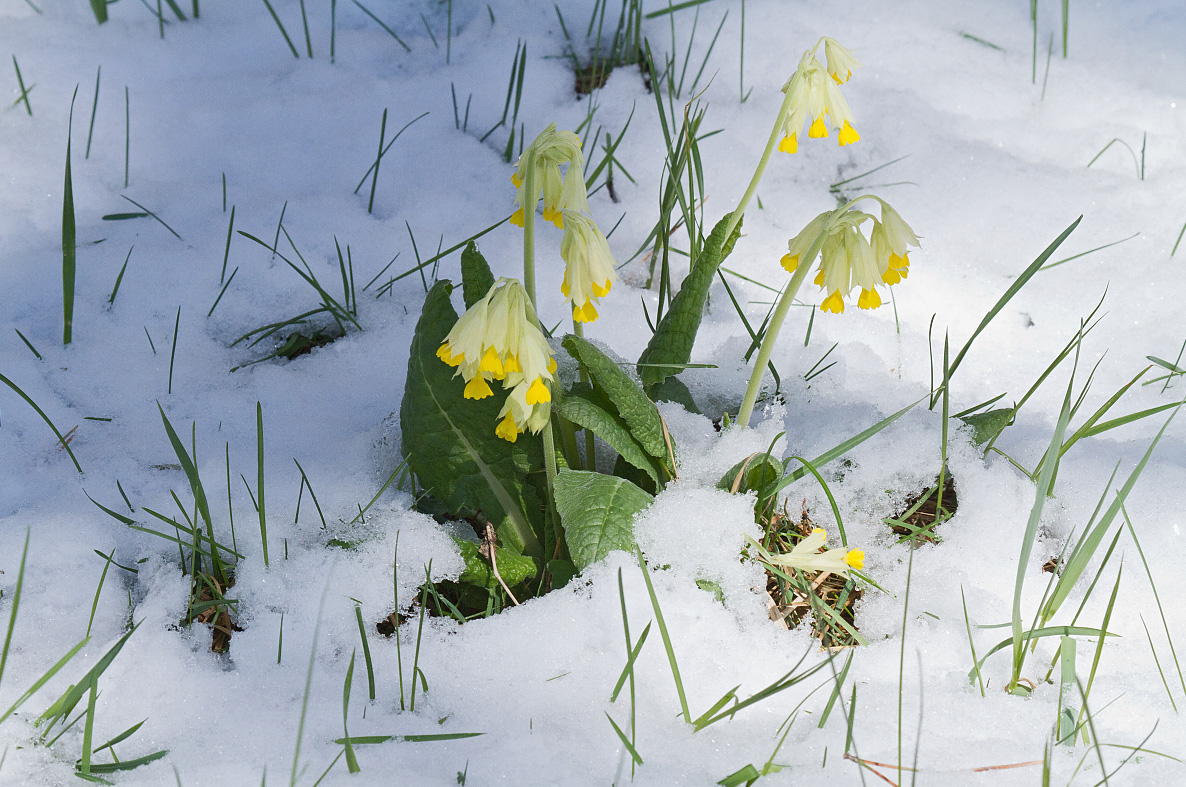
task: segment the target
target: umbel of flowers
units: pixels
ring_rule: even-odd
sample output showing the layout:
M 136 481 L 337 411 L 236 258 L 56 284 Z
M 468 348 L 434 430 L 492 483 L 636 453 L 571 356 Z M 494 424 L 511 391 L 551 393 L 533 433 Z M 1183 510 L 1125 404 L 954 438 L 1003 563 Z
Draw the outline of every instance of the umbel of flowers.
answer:
M 780 261 L 787 273 L 794 273 L 814 243 L 822 259 L 814 282 L 827 293 L 820 308 L 824 311 L 840 314 L 844 311 L 844 300 L 855 287 L 861 288 L 857 303 L 860 309 L 878 308 L 883 302 L 877 290 L 879 286 L 892 286 L 907 277 L 909 265 L 908 247 L 918 247 L 918 238 L 911 228 L 891 206 L 874 197 L 881 206 L 881 220 L 861 211 L 848 209 L 837 212 L 825 212 L 816 217 L 797 235 L 788 242 L 789 251 Z M 871 221 L 873 226 L 867 239 L 861 231 L 861 225 Z M 815 244 L 818 237 L 823 242 Z
M 525 429 L 537 434 L 548 420 L 551 395 L 549 384 L 557 368 L 551 349 L 538 325 L 534 311 L 520 281 L 503 277 L 486 294 L 459 318 L 436 353 L 441 360 L 454 367 L 466 382 L 464 398 L 477 400 L 493 395 L 490 381 L 500 381 L 509 392 L 496 428 L 496 435 L 513 443 Z

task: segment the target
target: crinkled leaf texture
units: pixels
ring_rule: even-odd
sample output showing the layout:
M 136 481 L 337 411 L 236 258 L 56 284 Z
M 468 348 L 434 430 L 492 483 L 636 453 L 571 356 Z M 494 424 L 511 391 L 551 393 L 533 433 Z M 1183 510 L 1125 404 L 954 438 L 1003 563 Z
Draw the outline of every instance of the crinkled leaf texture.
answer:
M 616 477 L 592 472 L 564 470 L 557 475 L 555 482 L 555 496 L 571 557 L 578 570 L 582 570 L 615 550 L 633 550 L 633 522 L 636 514 L 649 506 L 653 497 L 630 482 Z
M 742 229 L 740 220 L 728 240 L 724 236 L 730 214 L 726 214 L 717 224 L 705 241 L 702 251 L 693 262 L 689 272 L 659 323 L 648 345 L 638 360 L 641 379 L 649 393 L 652 387 L 680 371 L 683 365 L 689 362 L 693 345 L 702 317 L 710 286 L 718 268 L 731 251 Z
M 616 451 L 627 462 L 645 473 L 657 487 L 660 483 L 660 477 L 654 461 L 631 432 L 625 420 L 613 410 L 613 405 L 605 401 L 593 390 L 578 382 L 558 403 L 557 411 L 563 417 L 577 426 L 591 431 L 600 437 Z
M 533 473 L 542 479 L 542 450 L 538 440 L 525 435 L 513 444 L 495 436 L 498 413 L 504 398 L 500 393 L 481 400 L 465 400 L 463 380 L 434 354 L 458 318 L 449 298 L 454 285 L 444 279 L 436 283 L 428 293 L 411 346 L 406 384 L 400 411 L 402 450 L 421 486 L 455 514 L 471 508 L 481 511 L 496 527 L 500 540 L 523 554 L 542 561 L 544 556 L 543 509 L 539 492 L 532 484 Z
M 670 460 L 661 418 L 654 404 L 636 382 L 610 358 L 593 344 L 578 336 L 568 334 L 563 341 L 563 347 L 578 361 L 591 377 L 595 388 L 618 412 L 629 428 L 631 434 L 649 455 L 668 465 L 667 470 L 671 471 Z

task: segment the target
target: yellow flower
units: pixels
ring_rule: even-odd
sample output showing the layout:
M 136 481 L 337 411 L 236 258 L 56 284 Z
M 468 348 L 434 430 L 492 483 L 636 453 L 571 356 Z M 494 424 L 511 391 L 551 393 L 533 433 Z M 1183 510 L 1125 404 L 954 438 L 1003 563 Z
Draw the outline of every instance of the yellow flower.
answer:
M 860 309 L 872 309 L 884 304 L 877 287 L 895 285 L 907 276 L 909 264 L 908 247 L 918 247 L 918 237 L 894 209 L 881 202 L 881 220 L 861 211 L 849 209 L 840 214 L 824 213 L 816 217 L 797 235 L 788 242 L 789 252 L 780 259 L 787 272 L 794 272 L 803 262 L 802 258 L 822 233 L 820 244 L 820 266 L 814 280 L 825 292 L 821 310 L 839 314 L 844 311 L 846 298 L 855 287 L 861 288 L 856 302 Z M 873 227 L 868 238 L 861 232 L 861 225 L 871 220 Z
M 481 399 L 494 394 L 488 382 L 498 379 L 509 392 L 495 433 L 513 442 L 526 427 L 538 432 L 549 417 L 551 393 L 548 383 L 553 380 L 557 366 L 522 285 L 516 279 L 502 278 L 476 303 L 460 317 L 436 353 L 441 360 L 456 368 L 466 381 L 464 398 Z
M 853 55 L 851 51 L 841 46 L 836 40 L 829 37 L 824 37 L 825 55 L 827 62 L 827 71 L 837 85 L 848 81 L 853 71 L 862 65 Z
M 796 71 L 784 85 L 782 91 L 790 97 L 790 106 L 783 124 L 783 138 L 778 146 L 780 151 L 794 154 L 798 148 L 798 134 L 806 122 L 810 121 L 808 136 L 812 138 L 824 138 L 828 136 L 831 128 L 839 129 L 838 140 L 841 147 L 861 139 L 853 126 L 853 115 L 839 89 L 835 73 L 831 77 L 812 52 L 805 52 Z M 845 69 L 860 65 L 854 59 L 844 60 Z M 830 39 L 825 39 L 826 52 Z M 835 54 L 839 64 L 841 55 Z M 851 54 L 843 50 L 850 59 Z
M 537 199 L 543 198 L 543 217 L 559 227 L 563 226 L 561 212 L 567 208 L 589 213 L 583 171 L 583 158 L 578 137 L 572 131 L 557 131 L 553 122 L 524 150 L 517 163 L 516 170 L 511 179 L 517 190 L 515 202 L 516 210 L 509 221 L 523 227 L 525 209 L 534 210 Z M 523 190 L 530 167 L 535 194 L 525 195 Z M 568 164 L 567 172 L 562 176 L 560 169 L 561 164 Z
M 863 569 L 864 557 L 864 550 L 857 549 L 849 550 L 842 547 L 819 552 L 826 544 L 826 533 L 822 528 L 816 528 L 799 542 L 789 553 L 772 554 L 762 549 L 761 559 L 773 565 L 813 572 L 827 572 L 847 576 L 850 569 Z
M 563 295 L 571 300 L 573 308 L 573 320 L 580 322 L 591 322 L 597 319 L 596 303 L 609 292 L 616 278 L 614 260 L 605 238 L 591 217 L 566 208 L 563 212 L 564 233 L 561 242 L 561 255 L 566 264 L 565 272 L 561 288 Z

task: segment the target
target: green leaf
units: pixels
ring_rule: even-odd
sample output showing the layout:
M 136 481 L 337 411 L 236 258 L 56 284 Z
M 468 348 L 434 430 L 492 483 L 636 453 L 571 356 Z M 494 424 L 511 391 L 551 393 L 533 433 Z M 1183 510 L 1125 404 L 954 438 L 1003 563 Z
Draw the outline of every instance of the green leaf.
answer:
M 487 589 L 492 589 L 498 584 L 489 561 L 480 554 L 479 545 L 473 542 L 455 537 L 455 541 L 465 562 L 465 568 L 457 581 Z M 503 546 L 496 550 L 496 559 L 499 573 L 508 587 L 513 587 L 535 575 L 536 567 L 532 560 L 519 554 L 510 547 Z
M 70 712 L 91 686 L 111 664 L 126 642 L 140 625 L 133 626 L 76 684 L 69 687 L 35 722 L 35 726 L 39 726 L 46 721 L 50 721 L 52 726 L 57 720 Z
M 744 784 L 749 784 L 761 777 L 761 774 L 755 766 L 749 764 L 716 783 L 728 787 L 737 787 Z
M 650 455 L 661 461 L 668 460 L 668 452 L 661 419 L 655 406 L 636 382 L 611 359 L 591 343 L 580 337 L 571 334 L 564 337 L 563 346 L 590 374 L 596 387 L 601 390 L 617 409 L 629 427 L 631 433 Z
M 763 453 L 738 462 L 725 473 L 717 483 L 717 488 L 726 491 L 734 492 L 734 484 L 738 485 L 735 493 L 742 494 L 752 491 L 759 492 L 767 488 L 781 477 L 783 472 L 783 465 L 772 458 L 769 453 Z M 743 474 L 739 482 L 738 474 Z
M 984 445 L 996 437 L 1011 423 L 1016 411 L 1012 408 L 1002 408 L 960 417 L 960 420 L 972 427 L 973 431 L 972 440 L 973 445 L 980 446 Z
M 165 757 L 170 752 L 167 750 L 161 750 L 148 755 L 130 760 L 122 760 L 118 762 L 108 763 L 91 764 L 90 768 L 91 774 L 101 773 L 105 774 L 131 770 Z
M 478 249 L 475 242 L 471 240 L 466 246 L 461 255 L 461 266 L 464 301 L 467 309 L 471 307 L 485 296 L 493 286 L 495 281 L 488 264 Z
M 631 433 L 627 424 L 618 414 L 607 410 L 592 397 L 583 393 L 577 388 L 567 394 L 559 401 L 556 409 L 560 415 L 571 422 L 596 434 L 617 451 L 625 461 L 647 474 L 657 486 L 661 482 L 652 460 L 642 446 Z
M 652 386 L 649 392 L 655 402 L 664 401 L 674 402 L 681 405 L 690 413 L 702 414 L 689 389 L 678 377 L 673 375 Z
M 709 289 L 718 268 L 731 251 L 741 231 L 741 220 L 728 239 L 723 238 L 731 214 L 726 214 L 714 228 L 706 240 L 702 251 L 695 259 L 677 294 L 672 300 L 668 310 L 660 321 L 647 347 L 638 360 L 638 364 L 655 364 L 640 368 L 640 376 L 648 389 L 676 373 L 690 360 L 691 352 L 702 317 Z M 668 368 L 661 364 L 672 364 Z
M 631 550 L 633 546 L 633 521 L 636 514 L 650 505 L 652 496 L 624 479 L 592 472 L 564 470 L 555 478 L 555 497 L 570 554 L 576 567 L 581 570 L 615 550 Z
M 551 576 L 551 586 L 553 590 L 566 586 L 577 573 L 575 565 L 571 561 L 560 559 L 549 561 L 547 565 L 548 572 Z
M 400 413 L 403 453 L 421 485 L 454 512 L 470 507 L 482 511 L 496 526 L 502 543 L 543 562 L 543 508 L 535 488 L 527 481 L 531 473 L 542 475 L 542 451 L 540 441 L 528 435 L 512 443 L 496 437 L 495 430 L 503 396 L 492 396 L 478 401 L 463 398 L 464 380 L 453 377 L 454 369 L 440 360 L 435 353 L 458 318 L 449 298 L 453 285 L 445 279 L 436 283 L 427 295 L 411 346 L 407 378 Z

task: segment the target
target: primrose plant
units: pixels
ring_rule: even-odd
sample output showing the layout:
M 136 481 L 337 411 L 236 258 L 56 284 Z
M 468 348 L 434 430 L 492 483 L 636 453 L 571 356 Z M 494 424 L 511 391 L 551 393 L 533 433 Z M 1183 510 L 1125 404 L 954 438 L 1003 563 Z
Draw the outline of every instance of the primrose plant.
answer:
M 566 583 L 570 577 L 615 549 L 634 550 L 632 520 L 677 474 L 677 449 L 654 403 L 683 388 L 675 375 L 687 365 L 713 276 L 739 238 L 741 219 L 775 150 L 795 154 L 804 128 L 808 139 L 828 138 L 834 130 L 841 147 L 859 141 L 855 119 L 840 89 L 861 63 L 834 39 L 824 37 L 804 56 L 781 90 L 785 95 L 763 154 L 739 205 L 694 245 L 689 274 L 657 324 L 633 375 L 582 336 L 585 324 L 597 320 L 601 303 L 617 281 L 614 258 L 589 206 L 581 144 L 576 134 L 550 124 L 524 149 L 510 178 L 516 192 L 509 222 L 523 229 L 523 278 L 495 278 L 473 242 L 461 254 L 462 286 L 466 309 L 459 318 L 450 302 L 451 282 L 439 281 L 429 293 L 412 344 L 401 417 L 403 451 L 421 489 L 422 506 L 437 515 L 470 521 L 483 548 L 459 545 L 468 565 L 449 601 L 455 618 L 481 616 Z M 791 277 L 762 336 L 760 350 L 737 422 L 747 427 L 764 370 L 792 300 L 819 257 L 816 283 L 824 290 L 823 311 L 840 314 L 853 294 L 859 309 L 881 305 L 879 290 L 905 279 L 918 237 L 893 208 L 875 196 L 865 195 L 815 217 L 790 242 L 782 264 Z M 562 231 L 560 254 L 565 268 L 561 289 L 572 315 L 572 333 L 555 343 L 539 322 L 535 248 L 536 216 L 542 202 L 542 218 Z M 832 573 L 849 582 L 849 570 L 862 567 L 863 551 L 847 547 L 825 551 L 822 529 L 770 548 L 776 540 L 768 538 L 753 557 L 782 572 Z M 598 472 L 598 452 L 604 457 L 613 449 L 612 473 Z M 574 363 L 557 364 L 561 346 Z M 826 65 L 815 55 L 822 46 Z

